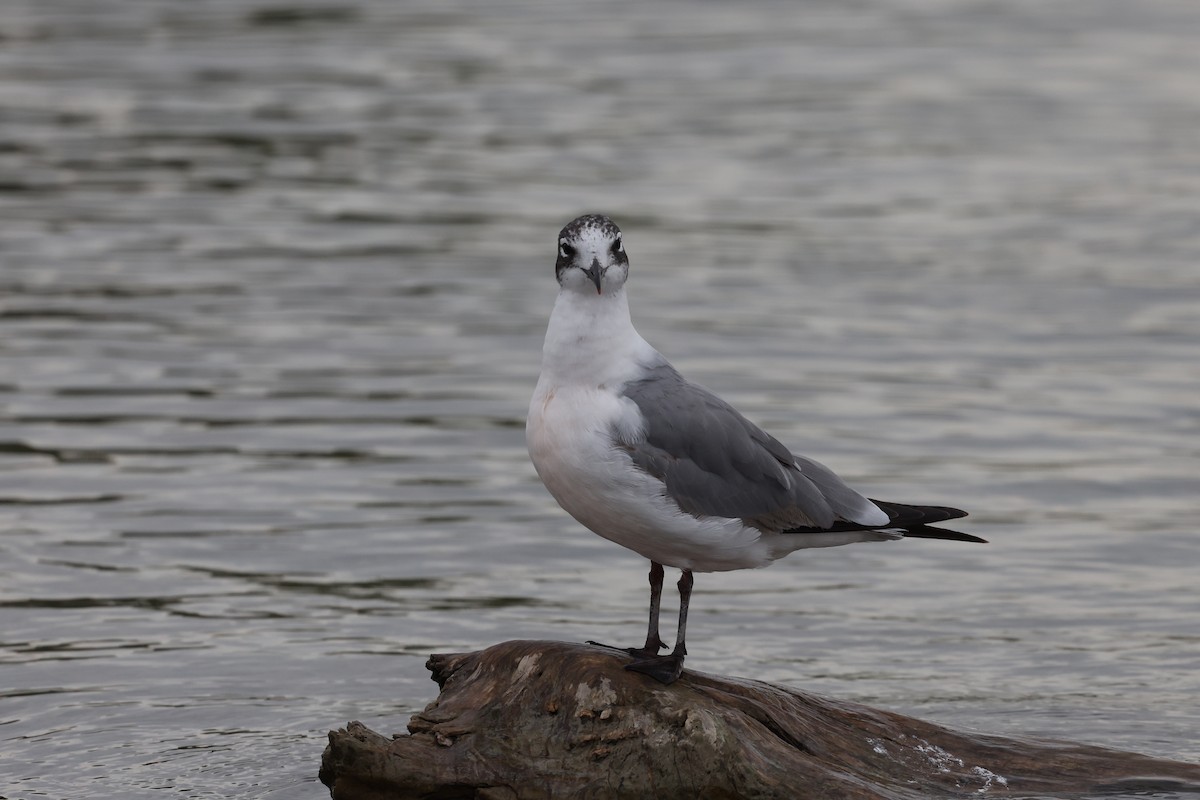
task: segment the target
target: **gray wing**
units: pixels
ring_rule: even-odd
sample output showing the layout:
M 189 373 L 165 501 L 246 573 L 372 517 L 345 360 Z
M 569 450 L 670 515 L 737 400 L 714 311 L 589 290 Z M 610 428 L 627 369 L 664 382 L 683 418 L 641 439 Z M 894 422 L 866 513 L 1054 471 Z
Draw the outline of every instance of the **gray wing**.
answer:
M 626 384 L 621 393 L 636 404 L 645 420 L 645 439 L 619 442 L 639 468 L 663 481 L 666 493 L 682 510 L 693 515 L 737 518 L 765 530 L 782 530 L 796 526 L 829 527 L 837 518 L 854 519 L 870 507 L 869 501 L 845 485 L 833 472 L 817 462 L 794 456 L 783 444 L 756 426 L 716 395 L 685 380 L 670 364 L 652 366 L 644 377 Z

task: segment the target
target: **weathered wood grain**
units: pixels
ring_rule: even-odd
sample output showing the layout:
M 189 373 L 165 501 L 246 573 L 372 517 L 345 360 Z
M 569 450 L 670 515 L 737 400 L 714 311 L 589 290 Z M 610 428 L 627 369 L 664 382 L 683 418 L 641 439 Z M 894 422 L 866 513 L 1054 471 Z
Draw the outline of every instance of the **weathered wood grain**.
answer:
M 441 689 L 440 697 L 409 721 L 408 735 L 384 737 L 355 722 L 330 734 L 320 774 L 335 800 L 397 800 L 403 798 L 526 800 L 553 798 L 711 798 L 807 798 L 860 800 L 982 796 L 1068 796 L 1126 791 L 1200 791 L 1200 766 L 1079 744 L 1009 738 L 959 732 L 909 717 L 765 683 L 687 671 L 670 687 L 621 668 L 628 658 L 600 647 L 556 642 L 511 641 L 474 653 L 431 656 L 428 665 Z

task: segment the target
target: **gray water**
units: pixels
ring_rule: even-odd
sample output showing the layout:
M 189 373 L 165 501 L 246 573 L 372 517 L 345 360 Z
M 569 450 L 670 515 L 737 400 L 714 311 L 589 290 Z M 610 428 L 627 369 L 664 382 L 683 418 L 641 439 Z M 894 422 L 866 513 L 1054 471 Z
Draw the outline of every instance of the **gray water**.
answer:
M 579 528 L 546 495 L 526 458 L 522 428 L 552 297 L 556 231 L 579 212 L 602 211 L 621 223 L 633 265 L 632 304 L 639 330 L 690 376 L 720 393 L 796 450 L 826 462 L 875 498 L 960 505 L 988 546 L 918 541 L 800 553 L 763 571 L 698 576 L 691 620 L 691 668 L 770 680 L 985 732 L 1067 738 L 1193 761 L 1200 757 L 1200 598 L 1196 525 L 1200 485 L 1200 5 L 1185 1 L 689 3 L 353 2 L 8 0 L 0 23 L 0 798 L 325 798 L 315 777 L 326 731 L 354 718 L 391 733 L 436 695 L 422 664 L 429 653 L 477 649 L 512 637 L 636 642 L 644 632 L 645 562 Z

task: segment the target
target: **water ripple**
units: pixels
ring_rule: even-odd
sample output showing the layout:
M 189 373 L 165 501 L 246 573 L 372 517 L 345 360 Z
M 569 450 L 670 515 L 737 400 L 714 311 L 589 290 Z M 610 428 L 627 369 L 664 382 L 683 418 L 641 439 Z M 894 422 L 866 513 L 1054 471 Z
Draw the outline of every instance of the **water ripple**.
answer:
M 633 309 L 642 332 L 678 365 L 799 450 L 825 461 L 876 496 L 963 505 L 987 549 L 923 543 L 813 552 L 760 572 L 702 576 L 691 608 L 696 668 L 774 680 L 991 732 L 1056 736 L 1194 759 L 1200 647 L 1192 523 L 1199 491 L 1196 224 L 1197 9 L 1166 0 L 1004 4 L 863 3 L 795 12 L 769 0 L 691 7 L 622 0 L 611 7 L 429 2 L 282 3 L 64 0 L 16 5 L 0 17 L 6 81 L 0 84 L 0 570 L 0 712 L 5 797 L 271 797 L 324 797 L 314 775 L 325 731 L 353 717 L 393 731 L 432 697 L 423 659 L 514 637 L 631 640 L 644 630 L 644 564 L 572 523 L 544 492 L 525 457 L 522 427 L 553 289 L 553 233 L 577 212 L 608 211 L 622 223 L 635 267 Z

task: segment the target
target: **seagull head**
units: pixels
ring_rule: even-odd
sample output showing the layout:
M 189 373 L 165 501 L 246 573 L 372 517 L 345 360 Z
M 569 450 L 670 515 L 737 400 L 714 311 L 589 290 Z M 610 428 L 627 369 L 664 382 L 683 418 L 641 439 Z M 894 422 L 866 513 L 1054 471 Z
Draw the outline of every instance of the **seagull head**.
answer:
M 629 262 L 623 246 L 621 230 L 608 217 L 601 215 L 585 215 L 577 218 L 565 226 L 559 234 L 556 278 L 563 289 L 597 295 L 611 294 L 623 286 L 628 276 Z

